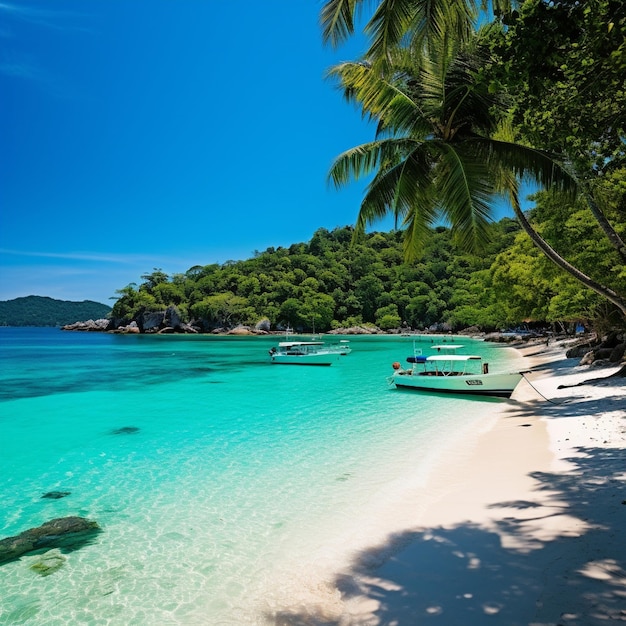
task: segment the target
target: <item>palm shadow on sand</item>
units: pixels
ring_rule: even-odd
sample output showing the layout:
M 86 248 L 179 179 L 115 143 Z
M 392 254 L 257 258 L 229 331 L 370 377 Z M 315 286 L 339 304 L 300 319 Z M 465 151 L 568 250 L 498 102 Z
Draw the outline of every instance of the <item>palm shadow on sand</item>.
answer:
M 299 614 L 286 612 L 269 617 L 278 626 L 417 626 L 421 625 L 466 626 L 489 624 L 508 626 L 537 624 L 558 626 L 603 626 L 610 620 L 624 621 L 626 605 L 626 451 L 620 448 L 580 447 L 569 461 L 571 470 L 559 473 L 539 472 L 530 475 L 537 481 L 535 492 L 548 492 L 552 506 L 531 499 L 492 503 L 490 509 L 507 509 L 494 529 L 468 522 L 447 528 L 437 527 L 390 536 L 385 544 L 360 553 L 350 569 L 334 581 L 346 606 L 353 606 L 356 599 L 368 599 L 374 608 L 364 613 L 332 618 L 319 612 L 304 610 Z M 528 534 L 526 525 L 535 509 L 537 519 L 564 514 L 584 522 L 583 536 L 558 536 L 549 541 Z M 594 409 L 587 401 L 581 408 L 575 402 L 566 412 L 543 402 L 540 409 L 531 403 L 519 407 L 517 417 L 553 413 L 560 417 L 575 416 Z M 623 395 L 603 400 L 605 412 L 607 400 L 623 407 Z M 502 535 L 512 539 L 515 548 L 503 546 Z

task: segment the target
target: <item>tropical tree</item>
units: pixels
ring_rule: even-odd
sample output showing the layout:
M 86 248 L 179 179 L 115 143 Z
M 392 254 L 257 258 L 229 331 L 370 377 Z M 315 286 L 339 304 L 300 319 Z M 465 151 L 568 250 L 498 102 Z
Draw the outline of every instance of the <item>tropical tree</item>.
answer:
M 513 95 L 510 112 L 512 121 L 526 139 L 558 155 L 576 177 L 583 197 L 609 242 L 616 251 L 622 264 L 626 264 L 626 245 L 619 231 L 620 219 L 608 206 L 605 187 L 606 178 L 626 166 L 626 146 L 624 139 L 626 127 L 626 4 L 621 0 L 589 0 L 582 2 L 526 0 L 507 28 L 495 33 L 493 50 L 494 60 L 489 69 L 494 88 L 507 90 Z
M 451 35 L 457 41 L 467 41 L 474 29 L 479 9 L 488 3 L 474 0 L 380 0 L 375 3 L 358 0 L 328 0 L 322 9 L 320 17 L 324 41 L 337 47 L 355 32 L 355 23 L 361 15 L 364 5 L 377 5 L 363 28 L 371 43 L 366 56 L 384 63 L 389 50 L 398 46 L 403 42 L 415 50 L 422 49 Z M 508 9 L 511 3 L 495 0 L 493 3 L 495 12 Z
M 520 179 L 534 179 L 544 188 L 560 188 L 574 196 L 577 182 L 548 153 L 510 141 L 512 133 L 501 121 L 506 119 L 508 105 L 485 77 L 483 71 L 487 63 L 484 42 L 489 29 L 484 28 L 472 37 L 457 41 L 442 36 L 421 47 L 398 47 L 387 50 L 385 67 L 365 61 L 343 63 L 331 68 L 329 75 L 338 81 L 346 99 L 360 106 L 363 114 L 378 122 L 376 140 L 344 152 L 334 161 L 329 176 L 336 186 L 346 185 L 350 180 L 374 174 L 360 208 L 355 234 L 363 233 L 365 226 L 391 212 L 405 229 L 405 254 L 408 259 L 415 257 L 429 228 L 441 220 L 448 221 L 457 242 L 466 249 L 475 250 L 484 244 L 495 201 L 504 194 L 508 198 L 519 221 L 534 243 L 557 265 L 612 302 L 626 315 L 626 300 L 609 288 L 593 280 L 566 261 L 534 230 L 521 208 L 518 193 Z
M 240 296 L 236 296 L 231 292 L 224 292 L 214 295 L 205 297 L 203 300 L 195 304 L 191 308 L 191 312 L 195 317 L 205 319 L 211 324 L 221 327 L 232 327 L 237 324 L 248 322 L 256 313 L 249 307 L 246 299 Z

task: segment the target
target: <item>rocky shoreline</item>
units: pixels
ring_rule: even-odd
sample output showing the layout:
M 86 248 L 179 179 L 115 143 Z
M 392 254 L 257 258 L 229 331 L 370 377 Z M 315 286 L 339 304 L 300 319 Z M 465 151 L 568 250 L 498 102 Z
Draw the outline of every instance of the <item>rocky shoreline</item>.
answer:
M 175 307 L 169 307 L 166 311 L 145 313 L 139 321 L 134 320 L 126 325 L 120 325 L 110 319 L 87 320 L 63 326 L 61 330 L 85 332 L 104 332 L 120 334 L 204 334 L 234 336 L 283 336 L 285 329 L 272 330 L 269 319 L 260 320 L 255 326 L 238 325 L 232 328 L 217 328 L 207 329 L 200 323 L 185 323 L 181 320 Z M 323 333 L 327 335 L 403 335 L 408 337 L 430 334 L 452 335 L 463 335 L 488 341 L 520 346 L 536 343 L 547 345 L 562 338 L 549 333 L 535 333 L 524 331 L 511 331 L 486 333 L 475 327 L 468 328 L 454 333 L 444 328 L 431 328 L 424 331 L 415 331 L 405 328 L 400 328 L 384 331 L 374 325 L 369 324 L 335 329 Z M 614 331 L 601 338 L 594 333 L 582 335 L 567 351 L 567 358 L 581 358 L 580 365 L 596 365 L 618 363 L 622 361 L 626 352 L 626 333 Z

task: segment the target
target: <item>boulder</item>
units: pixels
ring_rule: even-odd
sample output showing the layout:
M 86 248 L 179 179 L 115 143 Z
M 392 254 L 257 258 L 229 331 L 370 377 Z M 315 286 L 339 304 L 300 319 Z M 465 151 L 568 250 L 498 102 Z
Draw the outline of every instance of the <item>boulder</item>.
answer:
M 102 319 L 82 321 L 66 325 L 62 327 L 62 330 L 82 331 L 91 332 L 97 331 L 100 332 L 109 330 L 112 326 L 111 320 L 106 319 Z
M 146 333 L 156 332 L 165 325 L 164 322 L 165 312 L 161 311 L 149 311 L 151 312 L 146 312 L 141 316 L 140 325 L 141 329 Z
M 613 363 L 619 363 L 623 358 L 626 351 L 626 343 L 621 343 L 614 347 L 609 357 L 609 361 Z
M 227 332 L 228 335 L 249 335 L 253 334 L 249 327 L 240 325 Z
M 566 352 L 566 358 L 571 358 L 586 357 L 588 353 L 594 349 L 594 344 L 591 342 L 585 342 L 569 348 Z
M 115 332 L 125 334 L 137 334 L 141 332 L 136 321 L 132 321 L 126 326 L 119 326 Z
M 582 357 L 579 363 L 579 365 L 590 365 L 594 363 L 595 359 L 595 355 L 593 351 L 593 350 L 586 352 Z
M 53 573 L 63 566 L 63 565 L 67 559 L 58 548 L 46 552 L 34 558 L 34 562 L 30 565 L 30 569 L 45 577 Z
M 38 527 L 29 529 L 16 536 L 10 537 L 0 540 L 0 564 L 12 561 L 29 552 L 49 547 L 65 547 L 69 549 L 76 549 L 90 542 L 101 530 L 97 522 L 76 516 L 52 519 Z
M 349 335 L 362 335 L 377 334 L 381 332 L 380 329 L 374 326 L 354 326 L 346 329 L 344 334 Z
M 260 331 L 269 332 L 271 329 L 271 323 L 269 319 L 267 318 L 263 318 L 256 323 L 255 328 L 256 331 Z
M 620 341 L 620 336 L 618 332 L 614 331 L 608 334 L 607 336 L 603 338 L 601 345 L 602 348 L 613 348 L 619 345 Z
M 362 326 L 354 326 L 347 328 L 338 328 L 330 331 L 326 334 L 339 335 L 354 335 L 377 334 L 381 332 L 377 327 L 371 326 L 366 327 Z
M 176 330 L 181 329 L 182 323 L 178 310 L 175 306 L 168 306 L 165 312 L 163 322 L 167 326 L 171 327 Z
M 609 360 L 613 352 L 613 348 L 608 348 L 600 347 L 595 350 L 595 360 Z

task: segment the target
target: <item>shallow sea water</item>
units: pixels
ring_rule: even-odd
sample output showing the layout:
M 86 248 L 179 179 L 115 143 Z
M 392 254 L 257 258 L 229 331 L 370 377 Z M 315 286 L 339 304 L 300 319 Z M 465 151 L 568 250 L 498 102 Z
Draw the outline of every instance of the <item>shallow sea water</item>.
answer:
M 14 535 L 59 516 L 78 515 L 96 520 L 103 530 L 90 543 L 66 554 L 63 567 L 45 578 L 29 568 L 38 556 L 29 555 L 0 566 L 0 624 L 59 625 L 200 625 L 271 624 L 275 611 L 313 601 L 337 599 L 328 577 L 337 562 L 348 561 L 355 547 L 366 545 L 369 531 L 421 484 L 450 441 L 478 427 L 495 400 L 479 400 L 390 389 L 387 382 L 393 361 L 402 361 L 413 352 L 413 339 L 396 336 L 349 337 L 353 351 L 331 367 L 292 367 L 269 364 L 268 350 L 280 337 L 145 336 L 69 333 L 54 329 L 0 329 L 0 538 Z M 492 371 L 516 363 L 511 350 L 462 338 L 466 353 L 477 352 L 488 357 Z M 61 499 L 41 499 L 49 491 L 71 492 Z M 433 339 L 422 336 L 419 344 L 427 353 Z

